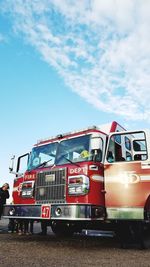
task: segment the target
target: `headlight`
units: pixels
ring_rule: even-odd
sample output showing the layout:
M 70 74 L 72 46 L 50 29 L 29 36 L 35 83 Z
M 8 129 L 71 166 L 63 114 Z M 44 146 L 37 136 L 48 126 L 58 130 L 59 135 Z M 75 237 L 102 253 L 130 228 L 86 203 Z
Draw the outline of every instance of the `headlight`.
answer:
M 22 185 L 21 194 L 22 198 L 32 198 L 33 197 L 34 185 L 34 181 L 27 181 L 28 182 L 24 182 Z
M 68 194 L 71 195 L 84 195 L 88 193 L 89 191 L 90 184 L 89 183 L 89 178 L 87 176 L 83 175 L 78 175 L 76 176 L 69 176 L 68 179 Z
M 9 214 L 7 215 L 13 216 L 15 214 L 15 210 L 16 209 L 12 208 L 9 210 Z

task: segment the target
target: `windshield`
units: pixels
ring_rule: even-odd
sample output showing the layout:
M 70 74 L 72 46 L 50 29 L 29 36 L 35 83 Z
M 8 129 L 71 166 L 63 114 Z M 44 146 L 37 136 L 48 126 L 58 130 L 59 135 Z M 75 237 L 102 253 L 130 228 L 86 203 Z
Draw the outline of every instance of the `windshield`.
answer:
M 65 140 L 60 142 L 57 152 L 55 163 L 57 165 L 68 163 L 68 161 L 73 162 L 73 163 L 85 161 L 90 160 L 89 146 L 90 142 L 90 135 L 85 135 L 87 136 L 83 136 Z
M 50 143 L 52 144 L 48 144 L 41 146 L 33 148 L 29 158 L 29 161 L 27 170 L 31 170 L 39 166 L 43 166 L 41 165 L 45 162 L 47 162 L 46 166 L 53 165 L 55 161 L 56 152 L 58 144 L 59 143 Z

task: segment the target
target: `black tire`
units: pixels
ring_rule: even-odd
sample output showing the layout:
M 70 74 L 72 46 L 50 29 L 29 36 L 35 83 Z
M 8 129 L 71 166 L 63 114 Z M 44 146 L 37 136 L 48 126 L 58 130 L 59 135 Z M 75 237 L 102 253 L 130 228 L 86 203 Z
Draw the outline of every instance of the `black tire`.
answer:
M 132 247 L 137 247 L 141 249 L 145 249 L 149 247 L 150 247 L 150 226 L 143 223 L 144 222 L 137 221 L 135 222 L 120 222 L 117 224 L 117 228 L 115 232 L 116 234 L 117 239 L 119 240 L 120 246 L 120 247 L 124 249 Z
M 134 233 L 132 229 L 131 224 L 128 222 L 120 222 L 117 224 L 117 228 L 115 232 L 116 234 L 117 240 L 119 241 L 120 245 L 121 248 L 124 249 L 128 248 L 133 242 L 134 238 Z
M 150 225 L 148 224 L 144 224 L 146 223 L 139 222 L 137 228 L 137 235 L 140 248 L 141 249 L 145 249 L 150 248 Z
M 55 222 L 53 223 L 52 223 L 51 227 L 54 234 L 58 237 L 72 237 L 75 231 L 74 231 L 73 227 L 68 224 L 63 224 Z

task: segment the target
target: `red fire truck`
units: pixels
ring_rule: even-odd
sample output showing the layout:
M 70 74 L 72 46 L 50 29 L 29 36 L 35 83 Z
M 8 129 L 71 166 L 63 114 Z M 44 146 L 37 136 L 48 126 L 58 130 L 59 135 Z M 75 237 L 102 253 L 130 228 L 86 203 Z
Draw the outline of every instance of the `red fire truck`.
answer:
M 146 240 L 142 237 L 146 236 L 150 224 L 150 132 L 142 130 L 140 131 L 127 131 L 116 122 L 112 122 L 109 126 L 90 127 L 82 130 L 63 134 L 43 140 L 38 141 L 34 146 L 31 153 L 23 155 L 18 158 L 13 189 L 13 204 L 4 206 L 4 217 L 9 218 L 30 220 L 47 221 L 51 227 L 54 233 L 66 235 L 81 231 L 83 229 L 113 229 L 119 236 L 123 242 L 127 239 L 137 239 L 144 248 Z M 27 159 L 27 167 L 25 172 L 21 173 L 21 165 L 25 158 Z M 10 171 L 13 172 L 13 167 Z

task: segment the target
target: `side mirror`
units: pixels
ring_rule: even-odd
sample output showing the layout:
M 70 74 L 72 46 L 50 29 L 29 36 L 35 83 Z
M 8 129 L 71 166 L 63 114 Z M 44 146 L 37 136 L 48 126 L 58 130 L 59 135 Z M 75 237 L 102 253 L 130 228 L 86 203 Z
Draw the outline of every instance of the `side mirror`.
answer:
M 11 174 L 13 171 L 14 165 L 15 155 L 13 155 L 10 162 L 9 171 Z
M 102 161 L 102 139 L 100 134 L 98 133 L 94 133 L 91 138 L 91 150 L 92 160 L 95 162 Z
M 102 139 L 99 133 L 94 133 L 91 138 L 91 150 L 97 150 L 101 148 L 102 148 Z

